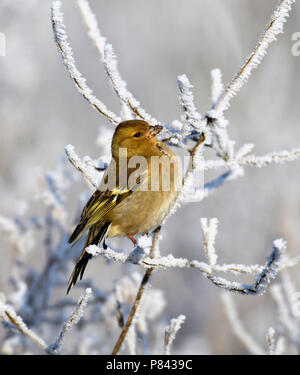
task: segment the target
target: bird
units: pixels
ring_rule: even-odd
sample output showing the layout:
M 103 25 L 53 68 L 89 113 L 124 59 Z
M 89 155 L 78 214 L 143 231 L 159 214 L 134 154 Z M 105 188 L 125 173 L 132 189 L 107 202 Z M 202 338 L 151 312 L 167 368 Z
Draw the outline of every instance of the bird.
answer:
M 105 239 L 115 237 L 128 237 L 136 247 L 137 242 L 135 236 L 151 233 L 160 226 L 174 204 L 181 189 L 182 176 L 180 160 L 176 155 L 164 142 L 160 142 L 156 137 L 164 127 L 160 125 L 149 125 L 146 121 L 134 119 L 121 122 L 116 128 L 112 137 L 111 148 L 112 159 L 106 171 L 98 188 L 89 199 L 82 211 L 80 220 L 67 242 L 74 244 L 88 231 L 87 237 L 81 254 L 68 281 L 67 295 L 80 276 L 81 281 L 88 262 L 93 256 L 85 250 L 88 246 L 102 244 L 103 248 L 107 248 Z

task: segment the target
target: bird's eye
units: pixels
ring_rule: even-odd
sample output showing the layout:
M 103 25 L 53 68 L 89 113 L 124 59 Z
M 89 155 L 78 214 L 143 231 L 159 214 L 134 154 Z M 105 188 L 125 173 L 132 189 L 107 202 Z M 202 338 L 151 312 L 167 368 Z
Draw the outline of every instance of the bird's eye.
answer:
M 134 137 L 138 138 L 139 136 L 140 138 L 141 134 L 142 133 L 138 132 L 134 134 Z

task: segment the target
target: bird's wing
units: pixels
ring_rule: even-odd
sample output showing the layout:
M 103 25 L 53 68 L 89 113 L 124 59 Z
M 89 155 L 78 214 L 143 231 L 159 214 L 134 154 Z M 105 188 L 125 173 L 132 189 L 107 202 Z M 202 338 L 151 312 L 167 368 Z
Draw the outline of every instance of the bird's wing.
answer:
M 147 179 L 148 173 L 147 169 L 142 171 L 140 175 L 137 179 L 130 182 L 130 186 L 124 187 L 120 187 L 119 182 L 119 177 L 117 173 L 117 180 L 114 189 L 101 191 L 102 190 L 96 190 L 87 203 L 82 211 L 81 218 L 79 223 L 73 232 L 69 239 L 69 243 L 76 243 L 87 230 L 97 223 L 101 222 L 105 215 L 111 211 L 115 207 L 123 201 L 127 197 L 131 194 L 140 186 L 147 183 Z M 129 168 L 127 171 L 129 177 L 133 170 Z
M 95 224 L 101 222 L 104 216 L 131 193 L 131 190 L 127 189 L 122 189 L 116 188 L 111 191 L 104 191 L 96 190 L 87 203 L 82 212 L 80 221 L 75 229 L 69 239 L 69 243 L 76 242 L 81 238 L 85 231 Z

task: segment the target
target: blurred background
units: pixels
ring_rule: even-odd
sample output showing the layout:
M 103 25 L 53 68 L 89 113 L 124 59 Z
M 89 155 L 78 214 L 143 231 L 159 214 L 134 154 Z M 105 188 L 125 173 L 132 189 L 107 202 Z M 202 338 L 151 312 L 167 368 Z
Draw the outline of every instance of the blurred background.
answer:
M 89 106 L 76 90 L 65 69 L 53 38 L 50 20 L 50 3 L 36 0 L 2 0 L 0 6 L 0 32 L 6 36 L 6 57 L 0 57 L 0 116 L 1 126 L 0 149 L 0 214 L 12 218 L 26 200 L 29 213 L 39 214 L 39 207 L 35 198 L 41 188 L 38 182 L 41 171 L 54 170 L 67 144 L 73 144 L 80 156 L 88 155 L 95 159 L 104 154 L 95 141 L 106 128 L 114 129 L 112 125 Z M 276 0 L 163 0 L 100 0 L 90 0 L 90 4 L 98 19 L 101 32 L 113 46 L 118 57 L 120 71 L 128 86 L 147 111 L 166 124 L 181 117 L 176 80 L 178 75 L 186 73 L 194 87 L 195 103 L 201 114 L 210 108 L 210 70 L 217 67 L 222 70 L 224 83 L 228 82 L 254 46 L 276 4 Z M 246 168 L 245 177 L 227 183 L 214 194 L 200 203 L 186 204 L 171 217 L 164 228 L 161 252 L 194 259 L 204 259 L 199 219 L 217 217 L 220 222 L 216 245 L 220 263 L 264 264 L 266 256 L 270 253 L 273 240 L 283 236 L 288 242 L 288 252 L 291 257 L 299 255 L 300 237 L 300 165 L 298 161 L 280 165 L 274 165 L 264 168 Z M 300 112 L 299 99 L 300 77 L 300 58 L 292 55 L 292 34 L 300 30 L 300 3 L 295 3 L 284 32 L 270 47 L 267 56 L 232 103 L 226 115 L 230 122 L 229 132 L 237 147 L 245 143 L 255 143 L 254 153 L 259 156 L 272 151 L 293 148 L 300 144 Z M 176 340 L 173 353 L 184 354 L 242 354 L 247 352 L 234 335 L 226 317 L 220 299 L 220 290 L 195 271 L 175 269 L 155 272 L 152 282 L 154 288 L 162 289 L 167 303 L 164 314 L 171 318 L 182 314 L 186 315 L 186 321 Z M 88 38 L 77 7 L 72 0 L 62 2 L 67 30 L 79 70 L 83 73 L 96 96 L 115 112 L 119 112 L 119 105 L 108 82 L 96 51 Z M 268 292 L 262 297 L 234 296 L 242 320 L 256 339 L 264 345 L 267 328 L 280 326 L 273 302 Z M 135 269 L 115 264 L 108 265 L 96 258 L 88 267 L 85 277 L 92 277 L 100 288 L 111 288 L 113 281 Z M 0 236 L 0 291 L 9 292 L 8 280 L 11 255 L 5 235 Z M 72 201 L 86 186 L 80 177 L 74 187 L 68 200 L 68 209 L 71 223 L 77 212 Z M 36 247 L 28 256 L 27 262 L 42 269 L 43 249 Z

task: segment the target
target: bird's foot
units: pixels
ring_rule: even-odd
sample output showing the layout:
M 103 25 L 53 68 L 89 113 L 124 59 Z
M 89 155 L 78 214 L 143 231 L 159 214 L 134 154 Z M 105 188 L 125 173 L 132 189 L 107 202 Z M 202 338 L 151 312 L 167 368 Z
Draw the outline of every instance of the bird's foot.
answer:
M 137 245 L 137 241 L 136 240 L 132 235 L 128 234 L 127 235 L 127 236 L 133 243 L 135 247 Z

